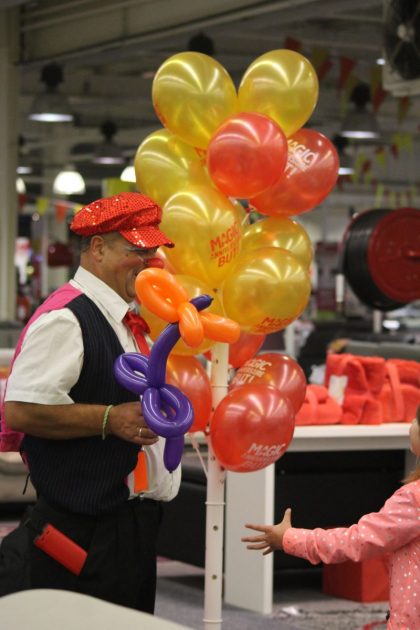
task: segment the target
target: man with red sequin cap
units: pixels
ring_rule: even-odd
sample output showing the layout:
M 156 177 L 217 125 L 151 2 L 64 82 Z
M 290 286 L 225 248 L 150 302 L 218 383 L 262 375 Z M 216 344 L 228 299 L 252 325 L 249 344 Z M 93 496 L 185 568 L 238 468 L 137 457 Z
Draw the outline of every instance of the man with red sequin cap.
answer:
M 149 352 L 144 336 L 148 331 L 147 324 L 132 312 L 137 274 L 152 264 L 158 247 L 174 245 L 159 228 L 161 209 L 154 201 L 139 193 L 122 193 L 90 203 L 76 214 L 69 228 L 80 236 L 80 265 L 73 279 L 53 293 L 36 311 L 19 341 L 6 392 L 4 442 L 19 441 L 38 498 L 27 525 L 29 539 L 29 564 L 24 588 L 55 588 L 76 591 L 143 611 L 153 612 L 156 586 L 156 541 L 162 510 L 161 502 L 170 500 L 179 492 L 180 468 L 170 474 L 163 466 L 164 439 L 156 436 L 145 423 L 137 397 L 120 386 L 113 376 L 113 363 L 122 352 Z M 68 568 L 69 559 L 81 559 L 77 569 Z M 137 474 L 143 454 L 143 475 Z M 52 537 L 42 535 L 51 526 Z M 60 541 L 54 550 L 54 536 Z

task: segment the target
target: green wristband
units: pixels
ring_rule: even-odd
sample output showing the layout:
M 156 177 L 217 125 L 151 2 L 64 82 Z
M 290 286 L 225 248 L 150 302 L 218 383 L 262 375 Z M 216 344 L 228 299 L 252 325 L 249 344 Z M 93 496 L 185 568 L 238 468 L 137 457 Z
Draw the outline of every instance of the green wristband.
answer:
M 103 418 L 102 425 L 102 439 L 105 440 L 106 436 L 106 429 L 108 421 L 110 410 L 115 406 L 111 404 L 106 407 Z

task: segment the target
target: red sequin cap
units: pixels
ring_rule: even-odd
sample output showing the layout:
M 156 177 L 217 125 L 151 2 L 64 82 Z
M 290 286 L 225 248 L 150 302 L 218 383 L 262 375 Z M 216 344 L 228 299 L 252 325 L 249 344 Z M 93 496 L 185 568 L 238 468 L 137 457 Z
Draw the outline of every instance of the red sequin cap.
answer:
M 161 220 L 162 211 L 159 205 L 145 195 L 138 193 L 125 192 L 109 197 L 100 199 L 82 208 L 74 217 L 70 227 L 73 232 L 82 236 L 114 232 L 118 232 L 128 241 L 141 248 L 153 248 L 161 245 L 174 246 L 170 240 L 158 227 Z

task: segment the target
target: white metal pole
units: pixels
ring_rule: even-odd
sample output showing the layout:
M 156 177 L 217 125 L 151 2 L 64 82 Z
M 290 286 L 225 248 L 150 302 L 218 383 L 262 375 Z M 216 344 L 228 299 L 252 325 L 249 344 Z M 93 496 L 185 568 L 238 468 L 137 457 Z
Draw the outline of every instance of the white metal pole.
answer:
M 225 472 L 216 459 L 209 442 L 208 449 L 208 466 L 206 512 L 206 537 L 205 570 L 204 615 L 203 621 L 205 630 L 220 630 L 222 623 L 222 593 L 223 571 L 223 533 L 224 511 Z M 216 343 L 212 350 L 211 382 L 212 388 L 212 405 L 214 410 L 220 401 L 225 397 L 228 387 L 228 344 Z

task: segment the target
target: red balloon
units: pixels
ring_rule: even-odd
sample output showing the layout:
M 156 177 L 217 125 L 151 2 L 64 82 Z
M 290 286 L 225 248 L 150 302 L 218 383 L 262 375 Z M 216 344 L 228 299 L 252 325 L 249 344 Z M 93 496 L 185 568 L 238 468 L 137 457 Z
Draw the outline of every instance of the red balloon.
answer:
M 297 215 L 312 209 L 326 197 L 335 185 L 338 176 L 339 160 L 337 152 L 333 144 L 322 134 L 313 130 L 303 128 L 288 138 L 288 159 L 283 176 L 277 181 L 275 185 L 261 194 L 256 196 L 251 201 L 258 211 L 264 214 L 272 216 L 290 216 Z
M 234 369 L 241 367 L 245 362 L 254 357 L 264 343 L 266 336 L 264 335 L 255 335 L 246 333 L 241 331 L 238 341 L 229 345 L 229 363 Z
M 177 387 L 190 399 L 194 412 L 194 422 L 189 432 L 204 431 L 208 424 L 210 418 L 212 407 L 212 393 L 210 381 L 206 371 L 197 359 L 192 356 L 170 355 L 167 362 L 167 371 L 166 378 L 167 382 Z
M 244 386 L 251 383 L 271 386 L 280 391 L 283 396 L 289 400 L 296 415 L 304 401 L 306 390 L 306 377 L 301 367 L 290 357 L 286 355 L 278 353 L 263 353 L 252 359 L 247 361 L 237 372 L 230 385 L 230 389 Z
M 209 144 L 207 154 L 207 165 L 210 176 L 222 192 L 228 196 L 247 198 L 255 196 L 274 185 L 283 173 L 287 160 L 287 141 L 282 129 L 270 118 L 258 113 L 241 113 L 226 120 L 218 129 L 213 136 Z
M 229 345 L 229 356 L 228 361 L 231 367 L 236 369 L 240 367 L 257 353 L 265 341 L 266 335 L 251 334 L 241 331 L 238 341 Z M 203 354 L 209 360 L 211 360 L 211 351 L 208 351 Z
M 210 434 L 211 444 L 215 455 L 222 466 L 228 470 L 236 472 L 247 472 L 259 470 L 273 463 L 284 454 L 293 436 L 294 428 L 294 414 L 291 404 L 279 391 L 272 387 L 252 384 L 243 386 L 232 391 L 220 402 L 215 411 L 210 426 Z

